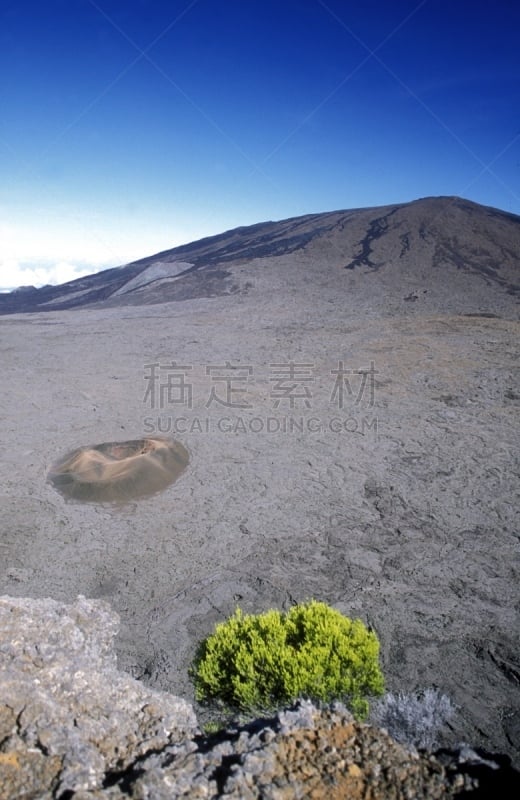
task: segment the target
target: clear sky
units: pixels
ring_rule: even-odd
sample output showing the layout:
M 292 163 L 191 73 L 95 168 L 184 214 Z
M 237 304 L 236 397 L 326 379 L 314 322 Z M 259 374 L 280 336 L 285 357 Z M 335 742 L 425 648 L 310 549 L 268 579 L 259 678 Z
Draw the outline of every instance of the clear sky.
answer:
M 314 212 L 409 201 L 424 196 L 454 194 L 520 214 L 520 5 L 507 0 L 193 0 L 1 0 L 0 15 L 0 287 L 61 282 L 237 226 Z

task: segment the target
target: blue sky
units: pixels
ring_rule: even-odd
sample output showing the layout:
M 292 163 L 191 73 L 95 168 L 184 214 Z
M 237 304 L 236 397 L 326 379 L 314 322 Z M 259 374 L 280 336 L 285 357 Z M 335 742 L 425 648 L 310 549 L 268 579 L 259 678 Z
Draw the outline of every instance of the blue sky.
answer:
M 520 214 L 520 7 L 508 0 L 469 3 L 462 0 L 369 0 L 363 3 L 337 0 L 50 0 L 2 0 L 0 16 L 0 287 L 61 282 L 105 267 L 117 265 L 235 226 L 315 212 L 409 201 L 427 195 L 458 195 Z

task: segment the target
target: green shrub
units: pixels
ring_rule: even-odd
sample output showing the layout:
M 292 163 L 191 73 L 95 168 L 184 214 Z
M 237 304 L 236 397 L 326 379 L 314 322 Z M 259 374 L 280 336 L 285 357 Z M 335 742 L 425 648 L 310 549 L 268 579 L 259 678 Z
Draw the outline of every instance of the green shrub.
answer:
M 383 694 L 384 682 L 378 661 L 379 643 L 376 635 L 359 620 L 351 620 L 323 602 L 312 601 L 292 607 L 286 614 L 274 609 L 258 615 L 245 615 L 238 607 L 231 619 L 217 625 L 213 634 L 201 643 L 191 670 L 198 701 L 220 700 L 230 707 L 244 710 L 269 709 L 301 697 L 327 702 L 338 699 L 347 703 L 358 718 L 365 718 L 368 712 L 367 696 Z

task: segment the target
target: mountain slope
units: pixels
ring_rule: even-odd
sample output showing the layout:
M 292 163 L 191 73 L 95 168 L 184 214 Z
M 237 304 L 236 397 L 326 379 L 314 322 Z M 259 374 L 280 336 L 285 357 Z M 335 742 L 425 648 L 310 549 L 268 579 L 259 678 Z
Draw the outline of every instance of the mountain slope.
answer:
M 385 273 L 385 282 L 413 286 L 410 295 L 402 299 L 417 300 L 414 282 L 428 290 L 449 285 L 457 272 L 480 279 L 473 283 L 480 296 L 485 287 L 494 287 L 511 296 L 519 293 L 518 267 L 520 260 L 520 217 L 457 198 L 440 197 L 422 199 L 407 204 L 315 214 L 276 222 L 266 222 L 241 228 L 162 252 L 121 267 L 107 270 L 57 286 L 21 289 L 0 297 L 0 314 L 108 306 L 143 305 L 247 292 L 254 288 L 251 279 L 260 262 L 289 256 L 294 264 L 305 255 L 306 270 L 310 263 L 325 276 L 338 270 Z M 462 293 L 466 295 L 469 284 L 465 284 Z
M 518 431 L 520 427 L 518 284 L 519 218 L 457 199 L 439 198 L 383 208 L 343 211 L 242 228 L 58 287 L 4 297 L 4 310 L 52 311 L 0 317 L 0 348 L 5 388 L 2 397 L 0 594 L 75 602 L 78 594 L 109 601 L 122 619 L 116 646 L 120 668 L 156 687 L 192 699 L 189 666 L 200 640 L 239 606 L 248 614 L 290 606 L 314 596 L 377 631 L 387 688 L 412 700 L 427 687 L 437 687 L 458 709 L 442 734 L 442 747 L 466 741 L 520 760 L 520 655 L 518 539 Z M 164 435 L 182 444 L 190 459 L 179 480 L 155 496 L 140 498 L 131 480 L 123 484 L 128 503 L 68 501 L 56 488 L 54 467 L 78 453 L 132 453 Z

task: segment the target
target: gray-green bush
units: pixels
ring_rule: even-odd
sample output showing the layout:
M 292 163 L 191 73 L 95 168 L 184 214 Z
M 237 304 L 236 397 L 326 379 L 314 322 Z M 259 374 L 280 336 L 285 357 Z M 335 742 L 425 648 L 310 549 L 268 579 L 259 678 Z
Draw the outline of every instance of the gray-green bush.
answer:
M 429 688 L 423 691 L 409 694 L 400 693 L 396 694 L 388 693 L 374 704 L 371 710 L 370 721 L 375 724 L 386 729 L 395 740 L 405 745 L 415 747 L 419 749 L 434 749 L 438 744 L 438 735 L 455 711 L 455 707 L 449 697 L 440 693 L 438 689 Z

